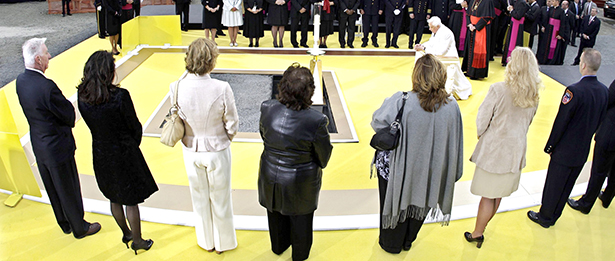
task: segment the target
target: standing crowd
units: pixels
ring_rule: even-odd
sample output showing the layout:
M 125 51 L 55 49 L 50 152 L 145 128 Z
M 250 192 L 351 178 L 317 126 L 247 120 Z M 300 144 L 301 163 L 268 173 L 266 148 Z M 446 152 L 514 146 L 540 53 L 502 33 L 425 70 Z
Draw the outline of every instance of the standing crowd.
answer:
M 463 234 L 466 240 L 482 246 L 487 225 L 496 213 L 502 199 L 518 189 L 520 176 L 526 162 L 527 132 L 538 107 L 541 85 L 538 66 L 560 60 L 567 44 L 574 44 L 575 32 L 562 30 L 573 26 L 565 20 L 571 8 L 567 1 L 551 0 L 538 9 L 534 0 L 529 4 L 522 0 L 496 4 L 497 0 L 477 0 L 457 2 L 411 0 L 407 2 L 387 0 L 376 9 L 367 10 L 367 1 L 338 0 L 323 2 L 323 21 L 320 32 L 333 32 L 331 10 L 339 9 L 349 35 L 339 34 L 340 46 L 353 48 L 354 22 L 358 13 L 368 20 L 385 12 L 387 19 L 387 47 L 394 46 L 403 21 L 398 16 L 407 8 L 411 32 L 418 32 L 416 42 L 411 34 L 410 47 L 426 53 L 416 60 L 408 91 L 392 94 L 373 114 L 371 125 L 375 132 L 394 126 L 402 130 L 396 147 L 390 150 L 377 150 L 373 162 L 377 173 L 381 216 L 379 243 L 383 250 L 394 254 L 409 250 L 425 220 L 430 219 L 446 225 L 450 222 L 455 183 L 463 174 L 463 127 L 460 109 L 455 98 L 472 93 L 461 70 L 472 78 L 485 78 L 494 53 L 501 52 L 505 80 L 492 85 L 478 110 L 476 122 L 478 142 L 470 160 L 477 164 L 470 192 L 481 197 L 474 231 Z M 74 152 L 76 148 L 71 129 L 75 126 L 76 109 L 80 112 L 91 133 L 94 172 L 101 192 L 110 202 L 111 212 L 122 232 L 122 242 L 135 251 L 150 249 L 155 241 L 142 238 L 138 205 L 159 189 L 139 148 L 143 132 L 129 92 L 114 82 L 116 44 L 122 43 L 114 19 L 131 17 L 133 8 L 123 9 L 119 2 L 102 1 L 105 23 L 101 36 L 110 36 L 113 52 L 97 51 L 87 60 L 78 90 L 77 109 L 63 95 L 55 83 L 44 76 L 50 57 L 43 37 L 30 39 L 22 46 L 26 70 L 15 80 L 19 101 L 30 126 L 30 137 L 39 170 L 59 226 L 64 233 L 80 238 L 95 234 L 101 229 L 100 224 L 85 221 Z M 311 107 L 315 86 L 310 69 L 293 64 L 283 73 L 276 98 L 262 103 L 259 130 L 264 146 L 258 172 L 258 201 L 267 211 L 272 252 L 279 255 L 292 246 L 292 260 L 307 260 L 311 248 L 314 212 L 317 208 L 323 173 L 333 150 L 328 130 L 329 118 Z M 170 95 L 185 128 L 181 143 L 194 209 L 197 244 L 205 250 L 219 254 L 237 247 L 231 200 L 231 143 L 238 130 L 239 121 L 233 92 L 229 83 L 211 78 L 219 53 L 215 39 L 219 24 L 209 20 L 214 14 L 207 14 L 203 24 L 207 38 L 199 38 L 189 45 L 185 59 L 185 72 L 180 79 L 170 84 Z M 601 63 L 601 54 L 592 48 L 599 23 L 595 8 L 589 0 L 589 13 L 578 15 L 581 20 L 578 65 L 583 78 L 565 89 L 545 150 L 551 157 L 539 212 L 529 211 L 528 218 L 546 228 L 554 225 L 567 202 L 572 208 L 587 214 L 598 197 L 607 208 L 615 195 L 615 182 L 609 182 L 603 194 L 600 188 L 615 166 L 615 147 L 609 131 L 615 121 L 615 82 L 608 88 L 598 81 L 596 75 Z M 292 0 L 289 9 L 285 0 L 255 0 L 247 5 L 240 0 L 207 0 L 204 12 L 214 13 L 229 30 L 231 46 L 235 46 L 239 26 L 244 26 L 244 34 L 256 48 L 262 35 L 263 10 L 267 10 L 275 46 L 281 47 L 290 10 L 292 45 L 307 45 L 305 34 L 297 42 L 295 30 L 307 28 L 309 1 Z M 586 195 L 579 200 L 567 199 L 588 156 L 592 136 L 597 132 L 592 173 Z M 465 57 L 460 69 L 450 70 L 437 57 L 458 57 L 458 51 Z M 539 34 L 537 55 L 525 46 L 523 33 Z M 426 22 L 433 34 L 429 42 L 420 44 L 421 29 Z M 377 47 L 377 34 L 372 34 L 371 43 Z M 321 46 L 326 47 L 326 33 L 321 39 Z M 365 32 L 362 47 L 370 40 Z

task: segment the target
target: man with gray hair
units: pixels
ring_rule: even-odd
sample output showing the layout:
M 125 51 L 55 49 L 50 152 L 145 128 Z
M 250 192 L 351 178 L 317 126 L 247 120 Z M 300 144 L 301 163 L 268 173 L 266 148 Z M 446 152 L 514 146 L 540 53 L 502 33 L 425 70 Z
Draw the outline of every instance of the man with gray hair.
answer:
M 31 143 L 41 177 L 46 190 L 57 221 L 62 230 L 66 234 L 73 233 L 74 237 L 81 238 L 97 233 L 101 228 L 100 223 L 89 223 L 84 220 L 84 212 L 79 180 L 74 155 L 76 147 L 71 128 L 75 127 L 75 109 L 72 103 L 66 99 L 56 84 L 44 75 L 51 57 L 45 44 L 46 38 L 33 38 L 26 41 L 22 47 L 26 70 L 16 78 L 16 89 L 19 101 L 30 127 L 30 133 Z
M 447 68 L 447 73 L 446 90 L 458 100 L 467 100 L 472 93 L 472 87 L 470 82 L 463 74 L 460 68 L 459 59 L 456 46 L 455 37 L 452 31 L 442 23 L 440 17 L 434 16 L 427 20 L 429 28 L 432 34 L 429 40 L 422 44 L 418 44 L 414 45 L 414 49 L 417 51 L 415 55 L 415 61 L 423 55 L 422 51 L 431 54 L 435 55 L 444 63 Z

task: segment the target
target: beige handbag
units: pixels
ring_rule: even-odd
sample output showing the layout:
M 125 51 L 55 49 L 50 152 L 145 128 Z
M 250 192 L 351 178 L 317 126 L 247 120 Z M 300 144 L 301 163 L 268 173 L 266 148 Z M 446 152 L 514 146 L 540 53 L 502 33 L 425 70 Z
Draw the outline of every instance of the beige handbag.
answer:
M 165 117 L 163 124 L 161 135 L 160 142 L 167 146 L 174 147 L 177 142 L 183 138 L 185 132 L 185 128 L 184 123 L 182 119 L 179 114 L 181 111 L 179 105 L 177 104 L 179 83 L 185 76 L 186 74 L 185 72 L 180 79 L 176 82 L 175 87 L 173 94 L 172 101 L 172 105 L 168 113 Z

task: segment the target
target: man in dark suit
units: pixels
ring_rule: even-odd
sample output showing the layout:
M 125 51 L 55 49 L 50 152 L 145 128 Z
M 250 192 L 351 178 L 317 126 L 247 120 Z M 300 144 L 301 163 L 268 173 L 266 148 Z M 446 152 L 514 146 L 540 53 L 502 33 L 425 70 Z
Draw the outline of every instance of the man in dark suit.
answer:
M 575 19 L 574 25 L 571 29 L 571 36 L 570 45 L 574 47 L 577 47 L 575 41 L 576 43 L 576 38 L 578 35 L 580 23 L 581 19 L 582 5 L 579 4 L 579 0 L 575 0 L 570 3 L 570 8 L 569 8 L 574 15 Z
M 600 123 L 605 116 L 608 102 L 608 89 L 597 80 L 596 73 L 600 67 L 601 59 L 600 53 L 596 50 L 589 48 L 583 52 L 579 67 L 582 77 L 580 81 L 567 87 L 565 91 L 550 135 L 544 151 L 551 156 L 542 197 L 542 205 L 539 212 L 529 211 L 527 214 L 529 219 L 545 228 L 553 226 L 562 213 L 564 207 L 577 178 L 586 162 L 589 152 L 591 140 Z
M 385 48 L 388 48 L 392 46 L 395 48 L 400 48 L 397 44 L 397 40 L 399 35 L 401 31 L 402 17 L 402 11 L 404 8 L 407 0 L 383 0 L 385 3 L 385 10 L 384 8 L 386 27 L 386 44 Z M 391 39 L 391 32 L 393 35 Z
M 567 46 L 570 42 L 571 37 L 571 28 L 573 28 L 575 23 L 575 18 L 574 13 L 570 10 L 568 0 L 563 0 L 561 6 L 564 12 L 564 18 L 562 21 L 563 24 L 560 26 L 560 30 L 559 35 L 563 39 L 565 43 L 562 47 L 562 52 L 559 54 L 561 55 L 557 60 L 556 65 L 563 65 L 566 53 Z
M 600 28 L 601 21 L 596 17 L 597 13 L 597 8 L 592 8 L 591 13 L 590 11 L 590 16 L 585 16 L 582 21 L 580 33 L 581 33 L 581 37 L 580 44 L 578 49 L 578 53 L 572 65 L 578 65 L 580 60 L 581 54 L 583 53 L 583 49 L 588 48 L 592 48 L 595 44 L 596 38 Z
M 180 15 L 181 30 L 184 31 L 188 31 L 189 19 L 189 14 L 190 0 L 173 0 L 175 3 L 175 9 L 176 15 Z
M 44 75 L 51 57 L 45 44 L 45 38 L 34 38 L 27 41 L 23 46 L 23 53 L 26 70 L 16 78 L 16 89 L 19 101 L 30 126 L 30 134 L 31 142 L 42 181 L 46 190 L 57 221 L 64 233 L 68 234 L 72 232 L 77 239 L 97 233 L 101 228 L 100 223 L 89 223 L 84 220 L 84 212 L 77 169 L 74 158 L 75 144 L 71 129 L 75 124 L 75 110 L 72 104 L 63 95 L 55 83 Z
M 369 32 L 372 32 L 371 40 L 374 47 L 379 47 L 377 42 L 378 32 L 378 24 L 379 16 L 383 13 L 384 5 L 383 0 L 360 0 L 359 11 L 362 16 L 363 32 L 363 36 L 362 43 L 361 47 L 367 47 L 369 38 L 368 39 Z
M 530 34 L 529 43 L 529 48 L 532 49 L 534 40 L 536 34 L 538 34 L 538 27 L 540 16 L 540 11 L 541 13 L 540 7 L 536 1 L 537 0 L 529 0 L 530 5 L 530 9 L 528 11 L 525 15 L 526 20 L 524 22 L 524 31 L 528 32 Z
M 595 143 L 593 160 L 592 164 L 591 173 L 586 192 L 580 200 L 568 199 L 567 203 L 570 207 L 583 213 L 588 215 L 598 196 L 601 200 L 604 208 L 608 208 L 615 194 L 615 169 L 612 168 L 615 167 L 615 135 L 612 135 L 612 130 L 615 129 L 615 81 L 613 81 L 609 88 L 609 95 L 607 115 L 601 124 L 595 136 Z M 603 192 L 600 191 L 604 182 L 608 176 L 607 186 Z
M 308 28 L 310 16 L 310 10 L 311 0 L 291 0 L 291 8 L 290 12 L 291 24 L 291 43 L 295 49 L 299 47 L 296 34 L 300 23 L 301 34 L 301 38 L 300 43 L 301 47 L 310 48 L 307 44 L 308 38 Z
M 356 27 L 356 23 L 358 16 L 358 12 L 360 1 L 358 0 L 338 0 L 337 2 L 339 10 L 339 33 L 338 37 L 341 48 L 345 48 L 346 42 L 350 48 L 354 48 L 353 42 L 354 42 Z M 345 36 L 347 31 L 347 41 Z

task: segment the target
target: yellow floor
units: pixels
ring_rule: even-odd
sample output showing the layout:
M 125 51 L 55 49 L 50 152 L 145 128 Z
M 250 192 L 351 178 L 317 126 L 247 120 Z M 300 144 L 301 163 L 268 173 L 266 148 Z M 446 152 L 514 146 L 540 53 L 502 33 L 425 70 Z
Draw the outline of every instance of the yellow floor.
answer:
M 310 256 L 312 260 L 382 260 L 386 259 L 489 260 L 611 260 L 615 251 L 611 238 L 615 231 L 613 214 L 597 205 L 588 217 L 567 208 L 555 227 L 546 230 L 530 222 L 522 210 L 498 214 L 490 224 L 486 233 L 487 240 L 481 251 L 463 240 L 462 233 L 473 228 L 474 219 L 453 221 L 449 227 L 441 227 L 436 224 L 425 225 L 411 251 L 396 255 L 390 255 L 379 249 L 377 243 L 378 231 L 373 229 L 323 232 L 315 232 L 314 245 Z M 377 109 L 385 98 L 400 90 L 409 90 L 413 57 L 323 56 L 324 70 L 335 70 L 360 141 L 354 144 L 335 144 L 332 158 L 323 178 L 323 190 L 335 190 L 377 188 L 376 180 L 369 180 L 369 165 L 373 152 L 368 143 L 373 133 L 369 125 L 373 111 Z M 104 228 L 98 235 L 82 240 L 64 235 L 55 223 L 50 206 L 30 201 L 24 200 L 15 208 L 0 207 L 0 260 L 90 260 L 125 259 L 134 257 L 120 242 L 121 233 L 110 216 L 87 213 L 85 219 L 101 222 Z M 136 257 L 145 260 L 173 260 L 183 258 L 246 260 L 290 260 L 289 250 L 279 257 L 270 252 L 267 232 L 237 231 L 239 248 L 219 256 L 205 252 L 196 245 L 193 228 L 149 223 L 145 222 L 143 235 L 156 241 L 153 249 Z M 140 119 L 143 124 L 168 89 L 168 84 L 176 79 L 183 70 L 183 55 L 159 54 L 152 57 L 122 82 L 122 86 L 130 90 Z M 547 168 L 548 158 L 542 151 L 559 105 L 563 86 L 544 75 L 545 86 L 537 114 L 529 130 L 527 166 L 524 173 Z M 47 73 L 61 88 L 66 97 L 72 96 L 82 74 L 83 65 L 93 50 L 110 49 L 107 41 L 93 37 L 53 58 Z M 180 147 L 170 149 L 163 146 L 154 138 L 144 138 L 141 147 L 157 182 L 167 184 L 187 185 Z M 464 155 L 468 160 L 476 143 L 475 116 L 490 84 L 503 80 L 503 69 L 497 61 L 490 64 L 490 76 L 484 81 L 472 82 L 474 94 L 466 101 L 459 101 L 464 123 Z M 256 189 L 256 173 L 263 144 L 233 143 L 233 189 Z M 219 58 L 217 68 L 260 69 L 284 69 L 295 60 L 307 66 L 309 56 L 254 55 L 226 54 Z M 78 148 L 76 157 L 80 173 L 92 175 L 90 133 L 81 120 L 74 130 Z M 183 43 L 187 45 L 195 38 L 202 36 L 202 31 L 192 31 L 183 34 Z M 21 137 L 28 131 L 25 117 L 15 117 Z M 470 180 L 475 166 L 466 160 L 462 180 Z M 16 104 L 13 82 L 5 88 L 12 109 Z M 260 41 L 262 47 L 271 47 L 271 35 L 266 31 L 266 37 Z M 339 47 L 336 35 L 330 37 L 328 44 L 331 48 Z M 228 36 L 218 39 L 219 46 L 228 46 Z M 239 46 L 247 46 L 247 38 L 238 36 Z M 407 46 L 407 37 L 401 36 L 399 46 Z M 380 34 L 380 44 L 384 43 L 384 35 Z M 8 196 L 0 193 L 0 202 Z M 285 47 L 291 46 L 286 35 Z M 355 46 L 359 46 L 361 41 L 355 40 Z

